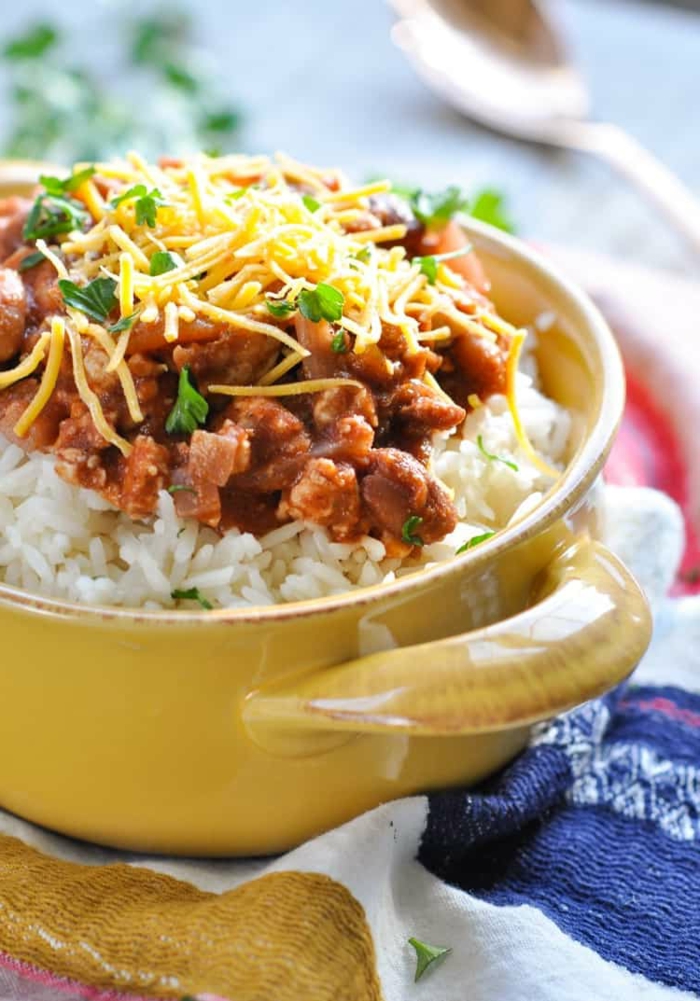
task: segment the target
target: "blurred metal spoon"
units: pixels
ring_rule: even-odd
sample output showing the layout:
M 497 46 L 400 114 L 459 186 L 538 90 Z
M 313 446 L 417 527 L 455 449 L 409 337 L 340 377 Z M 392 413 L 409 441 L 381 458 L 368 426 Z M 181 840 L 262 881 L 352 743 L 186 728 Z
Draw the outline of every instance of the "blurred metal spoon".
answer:
M 676 176 L 634 138 L 615 125 L 588 119 L 589 103 L 586 86 L 569 59 L 561 39 L 540 0 L 388 0 L 400 18 L 391 31 L 394 41 L 403 49 L 419 75 L 454 108 L 480 123 L 517 139 L 595 154 L 606 160 L 655 202 L 684 236 L 700 253 L 700 202 Z

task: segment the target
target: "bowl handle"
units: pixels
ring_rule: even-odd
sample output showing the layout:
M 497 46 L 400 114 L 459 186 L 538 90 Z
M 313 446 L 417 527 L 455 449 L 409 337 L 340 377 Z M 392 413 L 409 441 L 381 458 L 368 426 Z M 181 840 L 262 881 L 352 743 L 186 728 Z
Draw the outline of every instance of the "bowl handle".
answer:
M 605 692 L 630 674 L 647 648 L 651 635 L 651 616 L 641 588 L 618 558 L 600 543 L 583 537 L 556 555 L 542 573 L 533 604 L 519 614 L 489 626 L 431 642 L 380 652 L 312 673 L 249 695 L 244 708 L 244 718 L 253 731 L 270 727 L 294 730 L 374 732 L 379 733 L 406 731 L 416 735 L 452 735 L 478 733 L 522 725 L 550 717 Z

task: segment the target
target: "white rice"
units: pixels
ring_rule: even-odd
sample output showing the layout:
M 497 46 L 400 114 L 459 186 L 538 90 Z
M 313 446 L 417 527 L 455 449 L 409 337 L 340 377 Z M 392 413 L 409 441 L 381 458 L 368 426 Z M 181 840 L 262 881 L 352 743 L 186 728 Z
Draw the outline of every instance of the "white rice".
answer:
M 93 605 L 157 608 L 192 605 L 172 600 L 171 591 L 195 588 L 216 607 L 249 607 L 332 595 L 390 580 L 399 575 L 454 556 L 456 549 L 474 536 L 503 527 L 539 501 L 549 482 L 527 459 L 519 447 L 505 398 L 496 396 L 468 416 L 461 436 L 442 434 L 435 437 L 434 472 L 453 492 L 460 520 L 456 530 L 439 543 L 424 547 L 418 560 L 402 561 L 386 558 L 383 543 L 369 536 L 354 544 L 334 543 L 323 528 L 300 522 L 283 525 L 261 538 L 234 530 L 222 537 L 192 521 L 178 519 L 171 495 L 161 492 L 157 514 L 150 522 L 134 522 L 91 491 L 69 485 L 56 475 L 52 456 L 29 454 L 0 437 L 0 581 L 33 593 Z M 552 464 L 564 460 L 571 423 L 568 413 L 537 390 L 531 357 L 524 363 L 530 374 L 519 373 L 518 400 L 523 422 L 537 451 Z M 476 444 L 479 434 L 487 451 L 516 463 L 517 471 L 485 457 Z

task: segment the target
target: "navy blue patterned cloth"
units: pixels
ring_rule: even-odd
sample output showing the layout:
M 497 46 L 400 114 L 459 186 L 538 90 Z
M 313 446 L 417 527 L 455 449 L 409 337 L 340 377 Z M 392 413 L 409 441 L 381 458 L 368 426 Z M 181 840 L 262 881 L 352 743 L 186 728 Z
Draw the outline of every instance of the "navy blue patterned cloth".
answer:
M 700 993 L 700 697 L 678 688 L 628 686 L 541 727 L 529 748 L 514 764 L 473 792 L 451 791 L 431 796 L 428 822 L 421 846 L 420 861 L 436 875 L 493 905 L 534 904 L 564 932 L 608 960 L 657 983 Z

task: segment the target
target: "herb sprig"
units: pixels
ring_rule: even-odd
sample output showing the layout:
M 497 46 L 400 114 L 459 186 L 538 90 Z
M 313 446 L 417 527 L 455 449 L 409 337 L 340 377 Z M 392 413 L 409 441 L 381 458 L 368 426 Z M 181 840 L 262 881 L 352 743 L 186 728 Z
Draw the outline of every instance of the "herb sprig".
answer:
M 305 318 L 313 322 L 318 322 L 325 319 L 330 322 L 336 322 L 340 320 L 343 314 L 344 298 L 343 294 L 333 286 L 325 283 L 319 283 L 314 290 L 303 290 L 298 297 L 298 306 L 299 310 Z
M 212 610 L 213 606 L 211 602 L 202 595 L 198 588 L 194 587 L 189 589 L 176 589 L 171 592 L 171 598 L 174 600 L 186 600 L 195 601 L 205 610 Z
M 475 547 L 495 535 L 495 531 L 488 531 L 474 536 L 459 547 L 456 551 L 455 555 L 459 555 Z
M 117 303 L 116 291 L 117 283 L 114 279 L 104 277 L 95 279 L 86 285 L 81 287 L 67 279 L 60 279 L 58 283 L 65 305 L 76 309 L 102 324 Z
M 418 529 L 423 522 L 423 518 L 416 515 L 412 515 L 407 518 L 402 527 L 401 538 L 407 544 L 420 547 L 424 546 L 424 541 L 421 536 L 416 534 L 416 529 Z
M 167 418 L 165 427 L 168 434 L 177 434 L 190 435 L 199 427 L 204 425 L 209 412 L 209 405 L 206 399 L 198 392 L 191 379 L 189 366 L 184 366 L 180 373 L 178 387 L 178 395 L 174 406 Z
M 485 448 L 483 441 L 483 437 L 480 433 L 477 437 L 477 447 L 482 454 L 488 461 L 501 463 L 516 472 L 520 471 L 518 465 L 514 462 L 492 453 Z
M 117 207 L 125 201 L 135 200 L 135 216 L 136 224 L 140 226 L 146 225 L 150 228 L 155 228 L 158 208 L 169 205 L 156 187 L 148 191 L 144 184 L 137 184 L 123 192 L 111 201 L 112 206 Z

